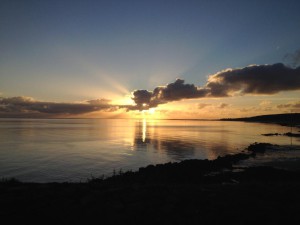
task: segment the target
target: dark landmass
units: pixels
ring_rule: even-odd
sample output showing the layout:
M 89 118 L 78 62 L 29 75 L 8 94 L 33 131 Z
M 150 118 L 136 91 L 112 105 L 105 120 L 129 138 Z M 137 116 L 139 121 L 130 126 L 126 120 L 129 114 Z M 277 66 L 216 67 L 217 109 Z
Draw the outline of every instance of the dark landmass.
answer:
M 169 224 L 254 224 L 258 223 L 273 224 L 299 224 L 300 192 L 300 172 L 281 170 L 269 167 L 258 167 L 239 169 L 233 167 L 236 162 L 253 157 L 257 154 L 263 154 L 267 149 L 272 148 L 272 144 L 262 143 L 256 143 L 249 146 L 246 152 L 217 158 L 216 160 L 186 160 L 181 162 L 147 166 L 136 172 L 126 172 L 107 178 L 95 178 L 83 183 L 23 183 L 14 179 L 2 180 L 0 184 L 0 214 L 2 221 L 9 221 L 9 225 L 15 222 L 22 222 L 22 224 Z
M 238 118 L 227 118 L 219 119 L 222 121 L 237 121 L 254 122 L 273 123 L 274 123 L 287 126 L 295 126 L 300 127 L 300 113 L 290 113 L 286 114 L 280 114 L 264 115 L 252 117 Z
M 284 134 L 278 133 L 265 133 L 267 134 L 262 134 L 260 135 L 267 136 L 281 136 Z
M 296 133 L 289 132 L 285 133 L 281 133 L 283 134 L 277 133 L 271 133 L 261 134 L 264 136 L 281 136 L 296 137 L 300 137 L 300 133 Z
M 291 137 L 300 137 L 300 133 L 296 133 L 286 132 L 288 133 L 284 133 L 283 135 Z

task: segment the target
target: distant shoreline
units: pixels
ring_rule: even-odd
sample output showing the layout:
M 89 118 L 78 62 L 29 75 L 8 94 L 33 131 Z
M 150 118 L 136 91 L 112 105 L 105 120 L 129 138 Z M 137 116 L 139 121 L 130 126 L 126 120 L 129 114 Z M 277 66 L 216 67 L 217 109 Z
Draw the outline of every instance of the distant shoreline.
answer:
M 300 113 L 290 113 L 286 114 L 278 114 L 264 115 L 251 117 L 235 118 L 223 118 L 219 120 L 221 121 L 236 121 L 249 122 L 253 122 L 268 123 L 277 124 L 285 126 L 300 127 Z
M 230 118 L 221 118 L 211 119 L 189 118 L 191 119 L 185 118 L 169 118 L 160 119 L 158 118 L 150 120 L 164 120 L 185 121 L 183 120 L 190 121 L 232 121 L 251 122 L 270 123 L 282 125 L 287 126 L 300 126 L 300 113 L 287 113 L 285 114 L 278 114 L 262 115 L 250 117 Z M 48 119 L 53 120 L 67 120 L 65 119 L 75 120 L 88 119 L 86 120 L 93 119 L 125 119 L 127 120 L 129 118 L 74 118 L 67 118 L 59 117 L 61 118 L 47 117 L 19 117 L 15 116 L 17 117 L 0 117 L 0 119 L 4 119 L 6 120 L 13 119 L 17 119 L 48 120 Z M 129 119 L 136 120 L 140 120 L 143 118 L 131 118 Z

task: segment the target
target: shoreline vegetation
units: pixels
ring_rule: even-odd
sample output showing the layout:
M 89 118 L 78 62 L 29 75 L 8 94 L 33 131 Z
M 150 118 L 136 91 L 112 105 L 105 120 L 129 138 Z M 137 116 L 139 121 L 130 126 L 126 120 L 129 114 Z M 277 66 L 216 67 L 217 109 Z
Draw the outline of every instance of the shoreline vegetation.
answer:
M 35 224 L 122 224 L 126 223 L 141 224 L 197 224 L 201 223 L 208 224 L 252 224 L 260 222 L 268 224 L 288 224 L 300 222 L 298 212 L 300 205 L 300 171 L 292 171 L 263 166 L 253 167 L 239 167 L 238 163 L 265 153 L 267 151 L 276 151 L 276 146 L 268 143 L 254 143 L 241 153 L 219 157 L 214 160 L 200 160 L 196 159 L 164 164 L 152 165 L 142 168 L 135 172 L 120 172 L 108 178 L 93 178 L 81 183 L 24 183 L 14 179 L 2 179 L 0 183 L 0 215 L 3 221 L 19 222 Z

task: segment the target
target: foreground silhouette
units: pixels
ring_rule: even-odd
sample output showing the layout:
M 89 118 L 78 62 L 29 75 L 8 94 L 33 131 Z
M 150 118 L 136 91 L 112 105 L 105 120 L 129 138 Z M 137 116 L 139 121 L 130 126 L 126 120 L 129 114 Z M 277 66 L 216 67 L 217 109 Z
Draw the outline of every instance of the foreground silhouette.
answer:
M 0 214 L 3 221 L 18 222 L 36 224 L 202 224 L 253 224 L 257 223 L 274 224 L 300 224 L 298 212 L 300 205 L 300 173 L 267 167 L 246 168 L 238 171 L 233 165 L 241 160 L 247 159 L 263 153 L 273 145 L 264 143 L 249 145 L 247 152 L 221 157 L 215 160 L 188 160 L 178 163 L 169 163 L 155 166 L 151 165 L 136 172 L 125 172 L 105 179 L 99 178 L 90 180 L 85 183 L 50 183 L 46 184 L 28 183 L 22 183 L 14 179 L 4 180 L 0 183 Z

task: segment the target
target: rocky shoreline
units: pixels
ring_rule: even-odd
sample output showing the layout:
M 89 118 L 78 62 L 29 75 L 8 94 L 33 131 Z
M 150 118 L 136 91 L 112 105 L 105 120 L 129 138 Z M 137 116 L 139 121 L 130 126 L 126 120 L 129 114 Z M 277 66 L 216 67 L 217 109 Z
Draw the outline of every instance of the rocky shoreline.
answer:
M 251 224 L 259 222 L 278 224 L 289 224 L 299 221 L 298 211 L 300 206 L 300 196 L 299 192 L 300 184 L 300 172 L 276 169 L 271 167 L 261 167 L 239 168 L 234 165 L 242 160 L 246 160 L 264 152 L 273 146 L 267 143 L 256 143 L 249 146 L 245 152 L 217 158 L 216 160 L 186 160 L 181 162 L 147 166 L 136 172 L 130 172 L 120 173 L 108 178 L 95 178 L 83 183 L 23 183 L 13 179 L 1 180 L 0 185 L 0 217 L 5 221 L 39 224 L 120 224 L 128 223 L 135 224 L 152 224 L 156 223 L 171 224 L 219 224 L 223 223 L 238 224 Z

